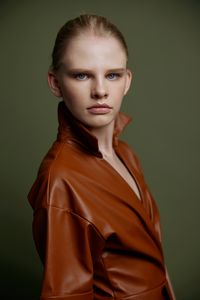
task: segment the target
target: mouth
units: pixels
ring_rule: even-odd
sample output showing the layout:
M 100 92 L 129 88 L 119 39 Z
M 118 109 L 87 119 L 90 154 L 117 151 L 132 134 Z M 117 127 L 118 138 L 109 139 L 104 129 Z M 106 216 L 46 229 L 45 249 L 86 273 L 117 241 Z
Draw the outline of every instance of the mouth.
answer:
M 113 108 L 106 104 L 98 104 L 98 103 L 94 105 L 87 108 L 88 111 L 92 114 L 105 114 L 109 113 L 112 109 Z

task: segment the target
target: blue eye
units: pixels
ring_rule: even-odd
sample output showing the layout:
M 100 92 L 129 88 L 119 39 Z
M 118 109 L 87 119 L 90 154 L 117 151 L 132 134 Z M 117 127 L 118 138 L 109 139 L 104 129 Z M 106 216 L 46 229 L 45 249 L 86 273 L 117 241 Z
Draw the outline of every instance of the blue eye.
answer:
M 110 80 L 114 80 L 118 78 L 119 76 L 119 74 L 115 73 L 111 73 L 107 75 L 107 78 Z
M 76 74 L 74 75 L 77 80 L 84 80 L 88 78 L 88 76 L 87 75 L 83 73 L 78 73 L 80 74 Z

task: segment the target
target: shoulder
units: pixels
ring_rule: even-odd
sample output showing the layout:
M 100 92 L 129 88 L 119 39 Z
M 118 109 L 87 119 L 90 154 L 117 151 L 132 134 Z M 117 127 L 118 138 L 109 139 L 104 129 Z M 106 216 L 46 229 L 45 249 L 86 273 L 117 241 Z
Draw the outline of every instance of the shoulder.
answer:
M 59 172 L 60 173 L 64 168 L 65 170 L 66 165 L 70 163 L 76 155 L 74 149 L 68 143 L 64 143 L 56 141 L 53 144 L 47 153 L 44 157 L 41 163 L 38 171 L 38 175 L 46 174 L 50 172 L 53 173 Z
M 38 172 L 37 177 L 28 195 L 28 199 L 30 203 L 34 210 L 38 209 L 39 207 L 54 206 L 64 209 L 71 206 L 66 201 L 71 198 L 72 190 L 70 183 L 70 177 L 72 177 L 74 170 L 78 164 L 77 160 L 80 159 L 81 154 L 77 151 L 69 144 L 65 143 L 61 143 L 56 141 L 49 150 L 43 159 L 40 165 Z

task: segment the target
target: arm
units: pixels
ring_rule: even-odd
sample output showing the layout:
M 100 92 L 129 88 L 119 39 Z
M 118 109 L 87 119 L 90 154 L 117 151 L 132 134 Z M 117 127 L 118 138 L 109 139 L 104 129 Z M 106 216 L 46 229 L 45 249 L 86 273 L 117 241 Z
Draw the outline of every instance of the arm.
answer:
M 60 300 L 93 300 L 93 261 L 94 249 L 92 249 L 92 242 L 96 243 L 98 238 L 94 228 L 89 222 L 77 215 L 60 208 L 50 206 L 46 208 L 40 208 L 34 216 L 33 227 L 33 234 L 37 250 L 40 256 L 44 266 L 44 274 L 41 295 L 41 300 L 59 299 Z

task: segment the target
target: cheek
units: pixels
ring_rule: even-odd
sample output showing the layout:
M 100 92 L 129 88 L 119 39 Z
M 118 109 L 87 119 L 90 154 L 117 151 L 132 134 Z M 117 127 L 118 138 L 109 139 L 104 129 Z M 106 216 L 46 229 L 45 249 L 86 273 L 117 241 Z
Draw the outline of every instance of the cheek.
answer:
M 78 88 L 72 84 L 63 84 L 61 87 L 63 98 L 69 102 L 69 103 L 73 101 L 73 102 L 79 100 L 77 99 L 81 98 L 82 93 L 80 89 L 81 88 Z
M 123 96 L 125 92 L 126 87 L 126 83 L 125 80 L 123 80 L 117 83 L 117 84 L 113 86 L 113 91 L 114 93 L 119 95 L 119 97 Z
M 114 87 L 112 93 L 114 98 L 117 102 L 121 102 L 123 100 L 125 89 L 124 85 L 120 85 L 122 86 Z
M 69 97 L 80 97 L 82 98 L 85 92 L 86 93 L 88 89 L 89 88 L 85 85 L 87 84 L 82 83 L 78 84 L 75 83 L 75 84 L 69 82 L 68 84 L 63 84 L 61 87 L 61 88 L 63 92 L 63 94 L 64 94 Z

